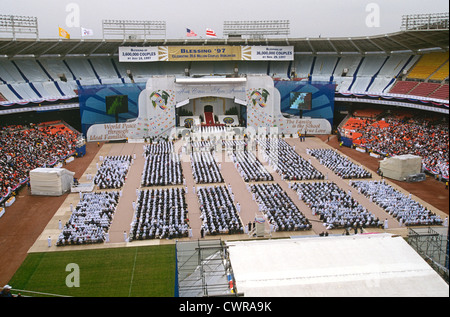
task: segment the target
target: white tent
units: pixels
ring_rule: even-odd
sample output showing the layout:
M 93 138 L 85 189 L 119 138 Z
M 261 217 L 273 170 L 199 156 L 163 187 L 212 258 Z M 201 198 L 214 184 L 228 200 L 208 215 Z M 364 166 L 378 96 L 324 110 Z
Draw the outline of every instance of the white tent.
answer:
M 380 162 L 380 168 L 383 173 L 385 177 L 397 180 L 402 181 L 406 180 L 409 175 L 417 174 L 421 172 L 422 162 L 422 157 L 410 154 L 405 154 L 387 158 L 386 158 Z
M 365 234 L 345 236 L 311 237 L 274 240 L 238 241 L 228 242 L 230 258 L 236 283 L 237 291 L 247 297 L 337 297 L 341 296 L 356 297 L 400 297 L 449 296 L 449 286 L 420 256 L 402 237 L 384 233 L 382 234 Z
M 36 168 L 30 172 L 30 178 L 31 194 L 34 195 L 55 196 L 59 196 L 70 190 L 73 182 L 73 178 L 75 173 L 63 168 Z

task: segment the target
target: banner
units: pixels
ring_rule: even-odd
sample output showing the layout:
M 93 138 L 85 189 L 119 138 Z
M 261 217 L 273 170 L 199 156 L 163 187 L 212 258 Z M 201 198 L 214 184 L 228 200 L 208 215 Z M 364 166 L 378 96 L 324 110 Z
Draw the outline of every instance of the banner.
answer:
M 159 61 L 158 47 L 119 47 L 119 62 L 154 62 Z
M 138 62 L 175 61 L 239 61 L 243 60 L 248 61 L 263 61 L 267 60 L 276 61 L 290 61 L 294 59 L 294 46 L 206 46 L 170 46 L 148 47 L 119 47 L 119 62 Z
M 241 60 L 241 46 L 167 46 L 166 49 L 160 49 L 160 60 L 165 61 L 220 61 Z
M 242 60 L 262 61 L 264 60 L 285 61 L 289 61 L 294 60 L 294 50 L 293 46 L 243 46 L 242 49 Z

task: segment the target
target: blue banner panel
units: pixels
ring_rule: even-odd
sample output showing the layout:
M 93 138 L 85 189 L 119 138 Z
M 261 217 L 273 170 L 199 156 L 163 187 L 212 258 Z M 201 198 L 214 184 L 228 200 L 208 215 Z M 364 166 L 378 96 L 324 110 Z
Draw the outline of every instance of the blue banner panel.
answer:
M 138 118 L 138 101 L 139 95 L 145 88 L 145 83 L 138 83 L 136 84 L 114 84 L 102 85 L 80 86 L 78 87 L 80 110 L 82 134 L 86 135 L 88 128 L 94 124 L 124 122 Z M 123 95 L 128 96 L 128 103 L 127 108 L 121 107 L 121 109 L 125 109 L 128 111 L 115 114 L 111 112 L 110 108 L 107 109 L 107 96 L 116 96 L 118 95 Z M 110 109 L 109 114 L 106 112 Z
M 274 81 L 274 85 L 280 93 L 281 98 L 280 105 L 280 109 L 282 113 L 286 113 L 291 115 L 300 116 L 300 109 L 303 117 L 320 118 L 327 119 L 333 126 L 334 107 L 335 87 L 335 83 L 323 82 L 289 81 Z M 302 100 L 299 105 L 299 98 L 303 99 Z

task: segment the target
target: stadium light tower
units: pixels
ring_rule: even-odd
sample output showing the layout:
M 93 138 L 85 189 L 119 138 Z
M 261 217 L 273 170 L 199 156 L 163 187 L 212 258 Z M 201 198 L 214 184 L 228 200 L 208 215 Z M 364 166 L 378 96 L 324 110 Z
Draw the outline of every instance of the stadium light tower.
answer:
M 283 36 L 287 37 L 290 33 L 290 20 L 265 20 L 263 21 L 224 21 L 223 34 L 227 37 L 247 37 L 257 39 L 265 38 L 271 35 L 279 36 Z
M 402 16 L 402 20 L 401 29 L 409 31 L 414 30 L 449 30 L 449 13 L 447 12 L 445 13 L 426 14 L 422 14 L 406 15 Z
M 0 15 L 0 34 L 6 34 L 7 37 L 11 36 L 15 40 L 19 34 L 26 37 L 31 36 L 39 40 L 38 23 L 36 17 L 26 16 L 4 15 Z
M 110 36 L 114 38 L 120 37 L 126 40 L 137 40 L 142 39 L 146 40 L 152 37 L 161 37 L 165 39 L 166 35 L 166 21 L 147 21 L 125 20 L 102 20 L 103 39 Z

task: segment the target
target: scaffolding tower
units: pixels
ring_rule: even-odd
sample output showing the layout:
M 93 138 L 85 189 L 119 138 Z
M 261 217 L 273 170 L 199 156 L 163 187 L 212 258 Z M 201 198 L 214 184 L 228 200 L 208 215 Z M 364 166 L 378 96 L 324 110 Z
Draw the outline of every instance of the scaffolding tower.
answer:
M 179 242 L 176 243 L 176 254 L 177 266 L 175 295 L 179 297 L 200 297 L 223 296 L 240 296 L 237 291 L 234 276 L 229 257 L 228 248 L 219 238 L 212 240 L 202 240 Z
M 443 278 L 449 284 L 449 242 L 448 227 L 444 227 L 440 228 L 436 227 L 430 227 L 426 228 L 409 228 L 408 233 L 408 242 Z

